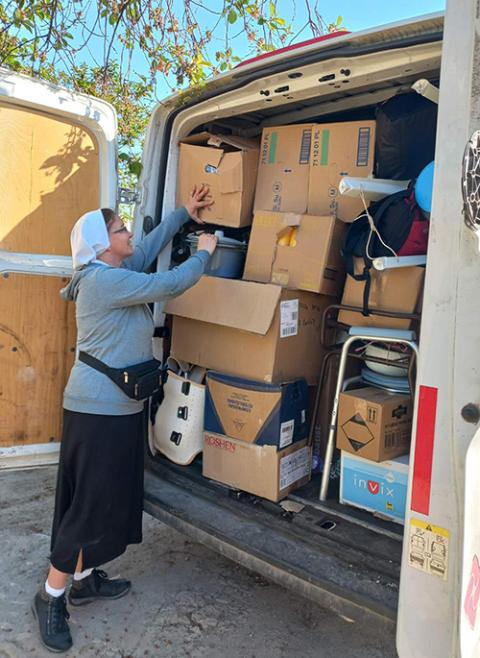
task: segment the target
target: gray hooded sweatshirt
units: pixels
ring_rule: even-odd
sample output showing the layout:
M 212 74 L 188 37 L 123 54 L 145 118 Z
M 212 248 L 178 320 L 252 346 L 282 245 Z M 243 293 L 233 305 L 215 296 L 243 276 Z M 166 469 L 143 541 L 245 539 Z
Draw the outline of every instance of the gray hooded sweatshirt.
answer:
M 82 350 L 113 367 L 124 367 L 152 360 L 152 339 L 154 328 L 153 317 L 147 303 L 160 302 L 180 294 L 197 282 L 203 274 L 209 259 L 209 252 L 201 250 L 181 265 L 169 271 L 150 274 L 145 273 L 161 251 L 190 217 L 184 207 L 169 215 L 136 247 L 133 255 L 124 261 L 121 267 L 112 267 L 97 260 L 76 271 L 68 285 L 60 291 L 63 299 L 76 302 L 77 343 L 75 361 L 64 394 L 64 408 L 76 412 L 107 415 L 127 415 L 137 413 L 143 409 L 143 403 L 130 398 L 113 382 L 105 375 L 78 360 L 78 352 Z

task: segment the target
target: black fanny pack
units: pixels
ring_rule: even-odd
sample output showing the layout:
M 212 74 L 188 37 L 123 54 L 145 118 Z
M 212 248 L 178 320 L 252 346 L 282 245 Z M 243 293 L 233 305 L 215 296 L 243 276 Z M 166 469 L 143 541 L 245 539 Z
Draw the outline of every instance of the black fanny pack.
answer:
M 155 359 L 142 363 L 123 368 L 114 368 L 109 366 L 100 360 L 80 350 L 79 355 L 79 360 L 107 376 L 129 397 L 136 400 L 144 400 L 151 396 L 161 388 L 162 384 L 162 375 L 161 362 Z

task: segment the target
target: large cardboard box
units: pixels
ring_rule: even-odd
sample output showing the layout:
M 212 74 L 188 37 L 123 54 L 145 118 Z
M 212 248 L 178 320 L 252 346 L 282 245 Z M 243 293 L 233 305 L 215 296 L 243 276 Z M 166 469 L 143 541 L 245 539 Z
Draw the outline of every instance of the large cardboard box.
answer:
M 342 451 L 341 456 L 340 497 L 340 503 L 346 503 L 384 516 L 400 524 L 404 524 L 408 480 L 409 462 L 408 455 L 380 463 L 376 463 Z
M 337 425 L 337 448 L 376 462 L 380 462 L 408 453 L 410 444 L 413 412 L 413 403 L 410 396 L 403 394 L 394 394 L 375 387 L 366 387 L 360 389 L 343 392 L 340 396 Z
M 322 215 L 331 214 L 345 221 L 352 221 L 363 209 L 362 199 L 339 195 L 338 186 L 343 176 L 366 177 L 372 174 L 374 161 L 375 127 L 375 121 L 356 121 L 351 122 L 320 124 L 314 125 L 312 129 L 312 137 L 308 202 L 308 213 L 314 215 Z
M 421 267 L 403 267 L 381 271 L 370 269 L 371 281 L 368 305 L 370 310 L 378 309 L 385 311 L 401 312 L 411 314 L 419 311 L 423 288 L 425 270 Z M 368 326 L 407 329 L 411 327 L 413 320 L 374 315 L 365 316 L 361 313 L 345 310 L 341 310 L 338 315 L 338 321 L 347 325 L 356 326 Z M 364 281 L 356 281 L 353 277 L 347 276 L 341 304 L 363 308 Z
M 262 133 L 259 164 L 254 206 L 254 210 L 268 210 L 278 212 L 286 212 L 305 213 L 307 208 L 309 179 L 309 168 L 312 130 L 313 124 L 301 124 L 265 128 Z
M 184 139 L 180 145 L 179 163 L 177 181 L 177 206 L 186 205 L 194 185 L 208 184 L 214 204 L 200 211 L 199 216 L 206 222 L 231 227 L 239 227 L 251 225 L 252 211 L 259 152 L 258 142 L 252 139 L 221 135 L 215 135 L 204 132 Z
M 282 384 L 271 384 L 234 377 L 210 371 L 207 376 L 204 424 L 204 431 L 227 435 L 232 438 L 260 445 L 272 445 L 281 450 L 295 442 L 308 438 L 307 412 L 308 404 L 308 387 L 304 379 Z
M 207 477 L 240 490 L 248 492 L 275 502 L 285 497 L 294 489 L 308 482 L 311 474 L 311 451 L 305 440 L 279 451 L 273 446 L 251 444 L 214 433 L 205 432 L 204 437 L 203 466 L 203 475 Z
M 265 211 L 257 211 L 254 217 L 243 278 L 247 280 L 276 283 L 289 288 L 298 289 L 334 296 L 340 296 L 344 281 L 344 270 L 341 250 L 346 228 L 344 223 L 331 216 L 320 217 L 290 213 L 276 213 Z
M 196 285 L 178 297 L 166 302 L 165 311 L 173 315 L 171 351 L 174 357 L 219 372 L 267 382 L 283 382 L 304 377 L 310 385 L 316 383 L 325 351 L 321 344 L 321 326 L 323 311 L 331 302 L 331 298 L 302 291 L 291 291 L 276 285 L 258 283 L 204 276 Z

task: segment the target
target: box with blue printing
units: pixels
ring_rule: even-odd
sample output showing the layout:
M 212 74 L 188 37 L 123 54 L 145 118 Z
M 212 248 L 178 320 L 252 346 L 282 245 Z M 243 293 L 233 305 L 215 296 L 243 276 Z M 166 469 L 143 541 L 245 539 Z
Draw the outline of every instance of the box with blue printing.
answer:
M 272 384 L 235 377 L 210 371 L 207 376 L 207 383 L 205 409 L 205 431 L 227 436 L 231 438 L 259 445 L 270 445 L 283 449 L 295 442 L 305 439 L 308 435 L 307 411 L 308 405 L 308 387 L 304 378 L 282 384 Z
M 376 512 L 398 523 L 404 523 L 408 481 L 409 457 L 405 455 L 391 460 L 378 463 L 341 451 L 340 502 L 355 506 L 372 512 Z

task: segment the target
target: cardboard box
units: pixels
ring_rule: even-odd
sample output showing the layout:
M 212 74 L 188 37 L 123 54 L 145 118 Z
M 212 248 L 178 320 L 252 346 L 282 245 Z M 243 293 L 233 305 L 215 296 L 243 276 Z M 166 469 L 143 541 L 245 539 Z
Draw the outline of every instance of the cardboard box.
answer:
M 408 313 L 414 313 L 419 311 L 424 279 L 425 269 L 421 267 L 405 267 L 381 271 L 370 269 L 371 283 L 368 305 L 370 309 Z M 365 316 L 360 313 L 345 310 L 341 310 L 338 315 L 338 321 L 347 325 L 356 326 L 368 326 L 407 329 L 411 327 L 413 320 L 385 317 L 374 315 Z M 363 308 L 364 281 L 358 281 L 347 275 L 341 304 Z
M 340 195 L 338 187 L 341 178 L 345 176 L 366 177 L 372 174 L 374 162 L 375 121 L 355 121 L 351 122 L 320 124 L 314 125 L 312 129 L 312 137 L 308 202 L 308 213 L 314 215 L 323 215 L 330 214 L 336 216 L 345 221 L 352 221 L 363 209 L 363 204 L 361 198 L 353 198 Z
M 339 296 L 342 290 L 345 276 L 341 250 L 347 225 L 331 216 L 321 217 L 288 213 L 276 213 L 265 211 L 257 211 L 254 217 L 243 278 L 247 280 L 276 283 L 289 288 L 298 289 L 334 296 Z
M 286 496 L 293 490 L 308 482 L 311 474 L 311 451 L 306 441 L 294 444 L 280 451 L 273 446 L 251 444 L 213 433 L 204 432 L 203 471 L 204 476 L 243 491 L 277 502 Z
M 382 461 L 406 454 L 409 450 L 412 426 L 413 404 L 411 397 L 404 394 L 393 394 L 381 389 L 373 387 L 367 387 L 341 393 L 339 404 L 337 426 L 337 448 L 377 462 Z
M 186 205 L 194 185 L 207 184 L 215 204 L 200 211 L 199 216 L 206 222 L 231 227 L 239 227 L 251 225 L 252 211 L 259 152 L 258 142 L 252 139 L 221 135 L 215 135 L 205 132 L 185 138 L 180 145 L 179 163 L 177 181 L 177 206 Z
M 262 133 L 254 207 L 255 210 L 266 210 L 278 212 L 286 212 L 305 213 L 307 208 L 308 196 L 310 155 L 312 130 L 313 124 L 300 124 L 265 128 Z
M 219 372 L 267 382 L 283 382 L 304 377 L 310 385 L 317 382 L 325 351 L 320 342 L 323 310 L 331 303 L 331 298 L 302 291 L 291 291 L 272 284 L 265 284 L 203 276 L 197 284 L 178 297 L 168 301 L 165 307 L 166 312 L 174 315 L 172 333 L 171 351 L 173 357 Z
M 304 379 L 282 384 L 269 384 L 233 377 L 210 371 L 207 376 L 207 384 L 205 406 L 204 429 L 208 432 L 227 435 L 232 438 L 260 445 L 272 445 L 281 450 L 297 441 L 308 438 L 307 410 L 308 406 L 308 387 Z
M 408 480 L 409 462 L 409 456 L 407 455 L 388 461 L 376 463 L 342 451 L 341 456 L 340 497 L 340 503 L 346 503 L 382 515 L 398 523 L 404 524 Z

